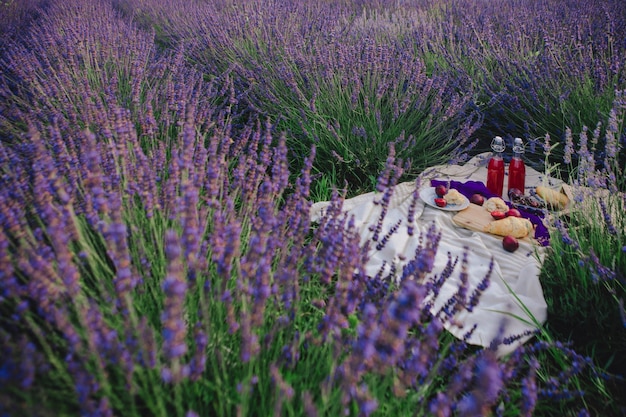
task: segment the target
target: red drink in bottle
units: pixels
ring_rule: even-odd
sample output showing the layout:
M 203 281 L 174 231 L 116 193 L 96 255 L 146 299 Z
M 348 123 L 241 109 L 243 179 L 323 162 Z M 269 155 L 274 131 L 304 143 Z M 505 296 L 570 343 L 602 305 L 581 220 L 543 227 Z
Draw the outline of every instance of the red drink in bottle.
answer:
M 493 193 L 501 197 L 503 192 L 504 172 L 504 161 L 502 157 L 502 154 L 505 148 L 504 142 L 502 138 L 496 135 L 491 144 L 491 147 L 494 152 L 494 154 L 490 160 L 488 165 L 487 182 L 486 187 Z
M 524 151 L 524 147 L 521 138 L 516 138 L 513 147 L 514 155 L 509 165 L 509 169 L 508 190 L 515 188 L 524 193 L 525 189 L 525 165 L 522 158 Z

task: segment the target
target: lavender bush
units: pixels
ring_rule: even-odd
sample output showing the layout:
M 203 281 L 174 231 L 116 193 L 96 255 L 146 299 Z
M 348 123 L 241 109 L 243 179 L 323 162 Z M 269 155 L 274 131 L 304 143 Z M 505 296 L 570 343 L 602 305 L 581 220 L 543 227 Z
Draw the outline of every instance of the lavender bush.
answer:
M 45 0 L 25 0 L 21 1 L 11 0 L 4 0 L 0 5 L 0 44 L 4 49 L 4 44 L 11 39 L 15 39 L 21 31 L 26 30 L 31 23 L 39 16 L 40 9 L 46 6 Z
M 468 89 L 478 82 L 476 99 L 484 114 L 484 122 L 477 134 L 483 139 L 483 147 L 488 144 L 492 137 L 504 133 L 511 142 L 513 137 L 521 137 L 530 143 L 532 162 L 543 163 L 543 154 L 539 148 L 542 139 L 547 132 L 554 143 L 564 145 L 567 128 L 579 133 L 584 126 L 593 126 L 608 115 L 615 97 L 615 89 L 623 88 L 625 81 L 624 61 L 626 9 L 621 1 L 583 1 L 565 3 L 550 1 L 530 5 L 525 2 L 498 1 L 483 3 L 478 7 L 471 1 L 441 5 L 444 16 L 438 30 L 429 32 L 428 38 L 418 37 L 421 47 L 436 64 L 450 68 Z M 552 152 L 553 163 L 563 157 L 563 145 Z
M 606 135 L 601 136 L 601 123 L 592 132 L 585 128 L 578 136 L 579 147 L 570 149 L 577 154 L 580 162 L 574 166 L 570 164 L 574 196 L 576 201 L 575 209 L 567 216 L 554 219 L 551 249 L 554 255 L 548 258 L 541 278 L 546 287 L 546 297 L 555 317 L 549 324 L 554 334 L 574 341 L 582 351 L 592 352 L 598 363 L 610 371 L 621 376 L 617 386 L 622 390 L 625 384 L 626 365 L 622 353 L 626 348 L 626 311 L 623 306 L 626 295 L 626 249 L 625 242 L 626 226 L 624 214 L 626 210 L 626 195 L 618 190 L 624 188 L 624 166 L 618 162 L 625 149 L 617 140 L 623 130 L 626 107 L 624 92 L 619 92 L 606 124 Z M 606 155 L 602 160 L 595 160 L 594 154 Z M 570 326 L 572 322 L 579 323 L 574 327 Z
M 578 132 L 608 115 L 617 89 L 623 88 L 626 11 L 622 2 L 612 0 L 568 2 L 551 1 L 528 5 L 524 2 L 497 1 L 476 5 L 474 1 L 458 2 L 308 2 L 302 5 L 279 2 L 183 2 L 173 5 L 151 0 L 144 0 L 134 10 L 129 0 L 119 0 L 126 12 L 168 34 L 166 44 L 191 43 L 190 59 L 208 70 L 232 68 L 239 73 L 240 87 L 259 110 L 278 116 L 286 116 L 289 128 L 298 134 L 298 142 L 327 141 L 320 150 L 323 162 L 332 161 L 334 165 L 320 167 L 324 173 L 335 171 L 340 187 L 344 178 L 362 183 L 369 170 L 381 169 L 383 158 L 373 167 L 371 154 L 361 158 L 354 149 L 371 149 L 374 154 L 385 153 L 387 143 L 397 141 L 413 150 L 402 155 L 418 171 L 429 163 L 418 155 L 433 146 L 451 151 L 447 144 L 458 140 L 461 156 L 472 132 L 479 141 L 477 150 L 485 150 L 493 136 L 522 137 L 530 144 L 529 160 L 542 168 L 544 159 L 539 147 L 546 132 L 554 143 L 565 143 L 566 127 Z M 424 99 L 431 90 L 413 78 L 418 75 L 435 88 L 434 101 Z M 403 83 L 407 59 L 420 67 L 410 69 L 409 84 Z M 562 158 L 563 146 L 552 151 L 552 164 Z M 446 113 L 440 113 L 439 102 L 448 103 Z M 480 117 L 470 122 L 476 108 Z M 418 106 L 406 111 L 405 103 Z M 372 53 L 381 55 L 369 62 Z M 429 131 L 421 137 L 415 132 Z M 414 94 L 422 99 L 416 103 Z
M 251 108 L 276 120 L 278 129 L 289 131 L 290 162 L 293 169 L 298 169 L 313 143 L 319 151 L 313 169 L 326 181 L 342 187 L 347 184 L 350 195 L 373 188 L 377 172 L 383 170 L 389 145 L 394 142 L 397 156 L 411 164 L 412 170 L 407 170 L 407 178 L 434 164 L 446 162 L 450 157 L 462 159 L 465 152 L 473 147 L 469 137 L 480 126 L 481 118 L 474 108 L 471 91 L 462 91 L 446 73 L 430 73 L 411 40 L 401 41 L 396 32 L 384 32 L 368 25 L 368 19 L 355 19 L 354 14 L 362 10 L 356 5 L 309 2 L 250 2 L 239 5 L 232 2 L 183 2 L 174 5 L 148 0 L 137 13 L 153 27 L 166 27 L 171 36 L 170 44 L 186 43 L 188 59 L 209 73 L 231 70 L 238 81 L 236 88 Z M 329 190 L 319 198 L 331 197 Z M 121 8 L 129 13 L 128 3 Z
M 101 2 L 81 0 L 74 2 L 50 1 L 27 32 L 3 36 L 0 69 L 0 408 L 3 415 L 408 415 L 575 415 L 582 409 L 601 412 L 611 409 L 604 372 L 592 360 L 541 331 L 533 342 L 504 357 L 495 356 L 498 341 L 490 348 L 471 347 L 442 330 L 451 312 L 469 308 L 481 294 L 460 290 L 443 311 L 432 313 L 424 301 L 447 276 L 426 280 L 439 242 L 436 228 L 416 238 L 423 242 L 397 283 L 385 276 L 367 277 L 362 270 L 369 250 L 340 209 L 345 193 L 334 191 L 328 215 L 315 225 L 308 218 L 316 172 L 337 162 L 341 146 L 356 153 L 363 139 L 359 126 L 338 123 L 355 111 L 371 112 L 359 121 L 367 134 L 380 133 L 379 155 L 366 154 L 362 173 L 387 196 L 402 176 L 417 169 L 411 139 L 422 152 L 423 163 L 459 156 L 456 145 L 443 151 L 418 139 L 436 126 L 451 128 L 441 148 L 459 138 L 467 142 L 478 125 L 470 100 L 446 74 L 435 74 L 425 58 L 410 53 L 406 43 L 397 44 L 378 22 L 410 16 L 435 16 L 446 11 L 427 2 L 420 3 L 428 13 L 404 11 L 405 4 L 383 14 L 384 2 L 304 6 L 286 3 L 275 14 L 260 3 L 245 3 L 237 10 L 234 2 L 193 2 L 168 16 L 166 4 L 148 0 Z M 617 100 L 603 141 L 591 141 L 606 154 L 601 170 L 593 164 L 581 179 L 603 178 L 612 191 L 622 177 L 623 103 Z M 583 259 L 608 276 L 623 270 L 622 258 L 607 258 L 615 246 L 624 245 L 620 221 L 612 220 L 598 234 L 615 232 L 605 253 Z M 257 32 L 267 42 L 260 53 L 246 29 L 269 30 L 268 20 L 288 34 L 317 34 L 299 46 L 312 53 L 305 56 L 289 43 Z M 352 59 L 335 61 L 318 74 L 312 58 L 333 56 L 323 49 L 330 35 L 343 36 L 332 51 L 348 54 Z M 221 12 L 210 18 L 249 24 L 216 35 L 207 24 L 213 6 Z M 427 121 L 420 125 L 392 109 L 403 100 Z M 276 67 L 247 61 L 264 57 L 276 65 L 289 65 L 300 78 L 296 84 Z M 355 109 L 347 97 L 334 108 L 345 83 L 360 96 Z M 599 206 L 603 217 L 624 202 L 610 200 Z M 328 19 L 331 9 L 355 24 L 343 34 L 344 20 Z M 220 40 L 232 43 L 196 44 L 191 38 L 200 32 L 202 41 Z M 358 62 L 357 52 L 372 54 L 369 61 Z M 471 267 L 462 258 L 455 265 L 467 272 Z M 621 287 L 610 285 L 619 301 Z M 188 15 L 186 6 L 203 13 Z M 353 191 L 366 179 L 356 178 Z M 399 28 L 399 39 L 411 31 Z M 358 44 L 365 32 L 369 43 Z

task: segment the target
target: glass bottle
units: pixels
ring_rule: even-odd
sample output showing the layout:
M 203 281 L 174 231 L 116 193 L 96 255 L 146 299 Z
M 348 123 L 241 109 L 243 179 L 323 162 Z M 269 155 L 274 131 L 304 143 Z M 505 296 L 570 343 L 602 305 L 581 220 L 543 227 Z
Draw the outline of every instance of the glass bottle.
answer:
M 513 146 L 513 151 L 514 153 L 509 165 L 508 190 L 515 188 L 519 190 L 523 193 L 525 192 L 525 165 L 523 160 L 524 148 L 523 142 L 521 138 L 515 138 Z
M 491 158 L 488 164 L 487 183 L 486 185 L 490 192 L 500 197 L 502 196 L 504 177 L 504 162 L 502 155 L 505 149 L 505 143 L 501 136 L 495 136 L 491 143 L 491 147 L 494 153 Z

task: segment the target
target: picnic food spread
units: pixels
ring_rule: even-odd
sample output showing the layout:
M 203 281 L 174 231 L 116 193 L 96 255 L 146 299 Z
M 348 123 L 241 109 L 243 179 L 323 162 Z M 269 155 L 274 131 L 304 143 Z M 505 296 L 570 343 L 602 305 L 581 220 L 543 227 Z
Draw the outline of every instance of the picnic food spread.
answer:
M 497 337 L 515 337 L 515 343 L 497 348 L 499 353 L 507 353 L 528 340 L 537 323 L 543 323 L 547 317 L 547 307 L 539 279 L 539 274 L 549 235 L 541 217 L 541 209 L 535 213 L 525 209 L 523 199 L 532 197 L 537 202 L 548 206 L 537 192 L 537 187 L 544 186 L 558 192 L 561 182 L 531 168 L 526 168 L 526 194 L 520 191 L 516 198 L 508 201 L 490 192 L 486 186 L 488 155 L 480 154 L 463 165 L 443 165 L 428 168 L 420 180 L 395 185 L 384 211 L 381 202 L 384 194 L 376 192 L 367 193 L 342 201 L 342 210 L 350 220 L 350 225 L 359 233 L 362 244 L 369 246 L 368 260 L 359 272 L 376 279 L 402 279 L 406 267 L 422 249 L 433 225 L 440 233 L 436 251 L 428 275 L 422 278 L 428 281 L 446 276 L 439 291 L 428 304 L 435 315 L 458 291 L 465 279 L 468 295 L 481 286 L 485 277 L 489 277 L 489 285 L 483 289 L 478 303 L 472 310 L 456 313 L 453 319 L 444 323 L 445 328 L 456 337 L 465 338 L 470 328 L 477 327 L 466 340 L 472 344 L 487 346 Z M 314 222 L 323 217 L 331 202 L 318 202 L 311 207 L 311 218 Z M 492 197 L 499 197 L 487 205 L 504 213 L 504 220 L 495 220 L 485 206 Z M 450 201 L 457 201 L 457 193 L 464 197 L 464 204 L 450 204 L 443 198 L 449 194 Z M 447 202 L 446 207 L 440 207 L 434 202 L 437 197 Z M 517 238 L 510 234 L 503 236 L 499 233 L 513 233 L 526 236 Z M 381 246 L 378 236 L 385 236 L 386 244 Z M 443 196 L 439 197 L 435 190 L 439 185 Z M 477 202 L 484 202 L 483 206 L 470 202 L 470 198 Z

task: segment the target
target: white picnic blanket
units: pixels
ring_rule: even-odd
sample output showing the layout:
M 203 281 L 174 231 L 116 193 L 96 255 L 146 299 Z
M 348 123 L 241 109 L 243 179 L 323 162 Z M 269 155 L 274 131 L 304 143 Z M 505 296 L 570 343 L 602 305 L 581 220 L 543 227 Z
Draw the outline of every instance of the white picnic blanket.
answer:
M 453 223 L 452 218 L 456 213 L 443 211 L 425 204 L 420 199 L 415 206 L 414 235 L 410 236 L 408 232 L 408 214 L 416 182 L 405 182 L 395 187 L 383 224 L 382 236 L 400 221 L 400 226 L 381 250 L 376 250 L 376 242 L 371 242 L 371 255 L 365 269 L 369 277 L 375 277 L 382 267 L 388 274 L 394 265 L 398 275 L 402 273 L 402 268 L 412 258 L 419 243 L 420 232 L 425 236 L 429 227 L 433 224 L 441 231 L 441 238 L 436 255 L 433 269 L 426 279 L 433 279 L 441 275 L 449 260 L 449 255 L 459 260 L 453 272 L 445 281 L 431 309 L 434 314 L 458 290 L 461 271 L 461 260 L 465 250 L 468 254 L 469 295 L 479 285 L 488 272 L 492 258 L 494 263 L 489 286 L 482 294 L 478 304 L 471 312 L 464 310 L 457 313 L 452 320 L 445 323 L 447 330 L 460 339 L 476 324 L 476 329 L 468 340 L 471 344 L 487 346 L 497 337 L 508 337 L 525 334 L 543 324 L 547 317 L 547 308 L 539 278 L 539 274 L 545 251 L 544 247 L 520 240 L 519 250 L 512 253 L 504 251 L 499 237 L 462 228 Z M 462 166 L 457 165 L 435 166 L 423 172 L 420 182 L 422 187 L 430 185 L 430 179 L 486 181 L 487 172 L 486 165 L 489 152 L 473 158 Z M 372 192 L 343 201 L 343 210 L 354 216 L 354 224 L 358 228 L 363 245 L 372 238 L 373 233 L 368 226 L 378 221 L 381 205 L 373 203 L 381 199 L 382 193 Z M 546 184 L 546 176 L 527 166 L 526 187 Z M 312 220 L 320 219 L 330 202 L 318 202 L 311 209 Z M 509 353 L 533 336 L 526 335 L 513 344 L 499 346 L 499 354 Z M 550 184 L 559 184 L 558 180 L 549 177 Z

